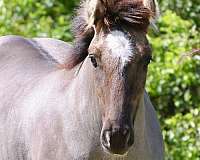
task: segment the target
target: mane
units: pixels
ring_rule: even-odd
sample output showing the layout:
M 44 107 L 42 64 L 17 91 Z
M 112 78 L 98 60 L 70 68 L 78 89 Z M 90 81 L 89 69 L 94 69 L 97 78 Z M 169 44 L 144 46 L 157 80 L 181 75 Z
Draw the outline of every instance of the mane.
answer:
M 122 24 L 129 25 L 135 29 L 144 30 L 146 31 L 149 24 L 149 19 L 151 14 L 150 10 L 138 4 L 139 3 L 127 2 L 128 3 L 118 2 L 120 3 L 116 3 L 116 5 L 110 6 L 107 10 L 107 12 L 105 18 L 104 17 L 105 25 L 106 23 L 108 28 L 109 28 L 113 26 L 121 26 Z
M 94 35 L 94 31 L 92 27 L 88 28 L 86 27 L 88 26 L 87 19 L 88 17 L 84 16 L 87 14 L 87 8 L 84 6 L 87 4 L 85 0 L 84 1 L 82 0 L 82 1 L 79 8 L 76 10 L 76 14 L 73 19 L 72 24 L 72 32 L 74 36 L 75 40 L 74 39 L 74 44 L 71 50 L 71 54 L 64 65 L 64 68 L 69 69 L 71 69 L 81 62 L 87 57 L 88 53 L 88 49 L 90 44 L 92 40 Z
M 78 16 L 74 18 L 73 23 L 73 28 L 72 32 L 74 33 L 75 39 L 73 47 L 72 47 L 70 52 L 71 52 L 69 57 L 64 65 L 64 68 L 69 69 L 71 69 L 80 63 L 87 57 L 88 53 L 88 49 L 90 44 L 92 40 L 94 35 L 94 31 L 93 28 L 88 28 L 90 29 L 85 30 L 85 27 L 82 25 L 86 25 L 85 24 L 83 20 L 83 19 Z
M 122 23 L 131 25 L 135 29 L 143 30 L 146 31 L 151 21 L 156 19 L 157 10 L 151 10 L 151 3 L 148 2 L 151 0 L 93 0 L 82 0 L 79 7 L 76 11 L 76 15 L 73 19 L 72 27 L 72 31 L 75 38 L 74 46 L 73 46 L 71 62 L 66 65 L 67 68 L 72 68 L 81 62 L 87 57 L 88 53 L 88 49 L 94 35 L 94 31 L 93 27 L 94 23 L 96 25 L 99 21 L 105 28 L 109 29 L 115 26 L 121 26 Z
M 137 28 L 137 27 L 141 29 L 147 27 L 151 23 L 157 19 L 159 12 L 158 7 L 155 7 L 153 10 L 151 6 L 152 5 L 151 3 L 156 3 L 153 5 L 157 6 L 157 2 L 153 1 L 149 3 L 150 0 L 81 0 L 80 6 L 76 11 L 76 15 L 74 19 L 73 20 L 73 26 L 72 30 L 75 37 L 75 38 L 79 38 L 98 21 L 103 21 L 104 25 L 114 25 L 119 22 L 123 23 L 127 23 L 132 24 L 133 28 Z M 99 2 L 100 1 L 102 9 L 97 9 L 97 11 L 95 11 L 96 8 Z

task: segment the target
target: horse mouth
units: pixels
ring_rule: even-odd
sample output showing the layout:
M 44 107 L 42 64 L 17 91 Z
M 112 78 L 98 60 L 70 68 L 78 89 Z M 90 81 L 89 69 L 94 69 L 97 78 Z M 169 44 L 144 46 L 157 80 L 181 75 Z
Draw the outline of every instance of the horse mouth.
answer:
M 106 146 L 102 144 L 101 144 L 104 152 L 110 155 L 118 156 L 122 156 L 123 157 L 127 155 L 128 154 L 128 150 L 124 150 L 126 149 L 122 150 L 115 150 L 115 152 L 114 152 L 109 148 Z
M 107 132 L 107 133 L 105 136 L 103 133 L 102 131 L 100 139 L 102 148 L 103 148 L 104 152 L 110 154 L 110 155 L 121 156 L 126 156 L 128 153 L 129 149 L 133 144 L 133 140 L 130 142 L 127 141 L 127 137 L 124 137 L 126 138 L 119 136 L 121 135 L 115 135 L 113 136 L 111 132 Z M 129 137 L 128 138 L 129 140 Z

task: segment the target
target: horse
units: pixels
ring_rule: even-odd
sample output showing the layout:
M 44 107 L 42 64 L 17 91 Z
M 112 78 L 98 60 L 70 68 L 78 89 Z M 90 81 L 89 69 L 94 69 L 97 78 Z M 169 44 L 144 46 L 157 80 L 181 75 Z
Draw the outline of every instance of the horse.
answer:
M 69 44 L 60 40 L 48 38 L 26 38 L 12 35 L 8 36 L 4 36 L 0 38 L 0 159 L 3 160 L 162 160 L 164 156 L 163 145 L 163 140 L 159 123 L 153 106 L 145 89 L 145 84 L 148 65 L 151 61 L 152 57 L 152 51 L 146 36 L 148 27 L 155 22 L 158 12 L 157 2 L 154 0 L 82 0 L 80 6 L 77 10 L 76 16 L 73 21 L 73 30 L 75 38 L 74 44 Z

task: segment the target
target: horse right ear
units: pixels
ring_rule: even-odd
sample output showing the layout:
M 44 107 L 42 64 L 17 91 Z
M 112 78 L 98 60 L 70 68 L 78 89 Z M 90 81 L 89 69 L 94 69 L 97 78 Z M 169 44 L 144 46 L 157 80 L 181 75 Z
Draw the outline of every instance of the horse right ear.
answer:
M 76 15 L 73 20 L 72 27 L 72 31 L 74 34 L 75 38 L 78 38 L 83 36 L 84 35 L 82 34 L 87 35 L 94 29 L 93 27 L 99 19 L 103 18 L 105 14 L 105 9 L 104 2 L 102 2 L 106 0 L 82 0 L 81 3 L 80 7 L 76 10 Z
M 158 29 L 156 25 L 155 24 L 158 18 L 159 18 L 160 12 L 157 0 L 143 0 L 143 2 L 144 6 L 150 10 L 152 14 L 149 20 L 150 20 L 151 27 L 157 32 L 158 32 Z
M 86 2 L 84 8 L 86 9 L 87 15 L 86 22 L 87 20 L 87 27 L 90 28 L 94 26 L 92 25 L 96 25 L 96 22 L 104 17 L 106 10 L 106 2 L 104 2 L 108 0 L 86 0 Z

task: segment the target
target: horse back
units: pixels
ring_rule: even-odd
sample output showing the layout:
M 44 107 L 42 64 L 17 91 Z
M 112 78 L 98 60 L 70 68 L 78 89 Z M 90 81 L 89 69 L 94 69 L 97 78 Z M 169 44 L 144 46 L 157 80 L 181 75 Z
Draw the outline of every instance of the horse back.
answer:
M 25 142 L 31 135 L 33 127 L 29 122 L 28 119 L 35 120 L 30 116 L 36 116 L 34 112 L 39 106 L 40 100 L 44 102 L 46 100 L 42 96 L 47 94 L 48 90 L 52 93 L 50 89 L 55 88 L 62 83 L 64 78 L 68 79 L 69 75 L 68 74 L 63 77 L 64 69 L 61 70 L 59 67 L 67 56 L 71 55 L 69 51 L 71 46 L 64 42 L 52 39 L 28 39 L 16 36 L 6 36 L 0 38 L 0 109 L 0 160 L 17 160 L 28 159 L 34 155 L 28 155 L 28 151 L 32 142 Z M 55 120 L 55 126 L 58 126 Z M 37 89 L 41 87 L 41 91 Z M 36 96 L 33 99 L 32 95 Z M 50 108 L 48 113 L 51 113 Z M 30 98 L 33 101 L 29 101 Z

